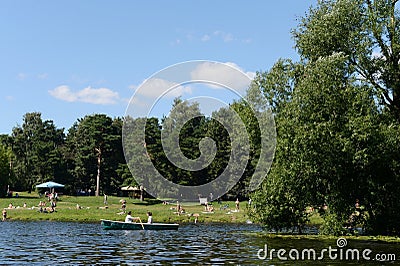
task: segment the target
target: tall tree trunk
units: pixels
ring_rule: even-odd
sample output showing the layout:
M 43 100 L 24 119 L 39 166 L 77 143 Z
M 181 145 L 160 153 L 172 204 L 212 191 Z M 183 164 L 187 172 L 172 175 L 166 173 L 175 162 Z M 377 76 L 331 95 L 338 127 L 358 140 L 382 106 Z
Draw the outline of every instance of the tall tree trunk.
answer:
M 98 152 L 97 161 L 97 170 L 96 187 L 95 196 L 99 196 L 100 195 L 99 191 L 100 183 L 101 165 L 101 148 L 96 148 L 97 154 Z

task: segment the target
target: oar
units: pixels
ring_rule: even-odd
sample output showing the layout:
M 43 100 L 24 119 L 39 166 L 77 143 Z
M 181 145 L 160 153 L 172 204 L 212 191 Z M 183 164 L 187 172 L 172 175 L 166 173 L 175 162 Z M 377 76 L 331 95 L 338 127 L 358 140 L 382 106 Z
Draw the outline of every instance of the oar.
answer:
M 145 230 L 144 227 L 144 226 L 139 216 L 138 218 L 143 230 Z

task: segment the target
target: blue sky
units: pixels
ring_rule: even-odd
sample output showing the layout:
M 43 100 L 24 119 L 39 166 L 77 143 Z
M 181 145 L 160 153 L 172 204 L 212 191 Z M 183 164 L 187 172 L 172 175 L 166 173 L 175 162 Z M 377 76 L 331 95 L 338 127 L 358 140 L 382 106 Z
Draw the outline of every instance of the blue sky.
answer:
M 297 19 L 305 14 L 309 7 L 316 4 L 316 0 L 258 1 L 109 1 L 102 0 L 92 1 L 51 1 L 47 0 L 37 1 L 7 0 L 1 2 L 0 15 L 0 33 L 2 37 L 0 44 L 0 134 L 10 134 L 14 126 L 22 123 L 23 115 L 28 112 L 41 112 L 43 119 L 53 120 L 57 127 L 64 127 L 67 131 L 77 119 L 93 113 L 104 113 L 112 117 L 123 116 L 129 101 L 136 89 L 148 78 L 155 73 L 171 65 L 191 60 L 208 60 L 231 64 L 251 75 L 258 71 L 268 70 L 279 58 L 297 58 L 290 32 L 298 23 Z M 169 109 L 165 106 L 161 106 L 158 114 L 167 113 Z M 183 98 L 192 96 L 183 92 Z

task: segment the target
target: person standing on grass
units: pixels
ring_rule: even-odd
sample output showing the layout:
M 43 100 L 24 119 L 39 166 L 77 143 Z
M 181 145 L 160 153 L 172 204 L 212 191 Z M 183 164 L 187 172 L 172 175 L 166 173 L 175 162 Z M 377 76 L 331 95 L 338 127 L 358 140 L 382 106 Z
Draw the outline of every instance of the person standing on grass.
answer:
M 107 202 L 108 198 L 108 197 L 105 193 L 104 195 L 104 205 L 108 205 L 108 200 Z
M 238 197 L 235 202 L 236 210 L 237 211 L 239 211 L 239 202 Z
M 6 221 L 7 217 L 7 210 L 4 208 L 2 212 L 2 221 Z
M 53 199 L 51 202 L 51 211 L 54 212 L 55 210 L 56 205 L 56 201 Z

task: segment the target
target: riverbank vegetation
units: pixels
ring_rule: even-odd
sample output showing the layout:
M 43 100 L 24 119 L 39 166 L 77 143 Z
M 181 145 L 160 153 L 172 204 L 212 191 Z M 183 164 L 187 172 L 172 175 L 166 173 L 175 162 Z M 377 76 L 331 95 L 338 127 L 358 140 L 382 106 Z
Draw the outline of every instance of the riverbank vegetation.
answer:
M 325 240 L 336 240 L 339 238 L 336 236 L 330 235 L 308 234 L 289 234 L 261 232 L 262 233 L 248 233 L 251 235 L 255 235 L 258 237 L 269 239 L 302 239 L 322 241 Z M 348 240 L 371 241 L 376 242 L 389 243 L 393 243 L 400 244 L 400 237 L 392 236 L 384 236 L 380 235 L 376 236 L 358 235 L 347 235 L 344 237 Z
M 299 26 L 292 32 L 300 60 L 281 59 L 268 71 L 257 73 L 254 86 L 262 89 L 274 112 L 278 138 L 274 163 L 264 185 L 252 196 L 254 203 L 251 216 L 271 229 L 296 228 L 300 230 L 310 218 L 309 207 L 319 212 L 324 221 L 320 233 L 331 235 L 348 235 L 349 228 L 362 227 L 371 235 L 400 235 L 400 65 L 400 22 L 398 1 L 337 0 L 333 1 L 321 1 L 299 20 Z

